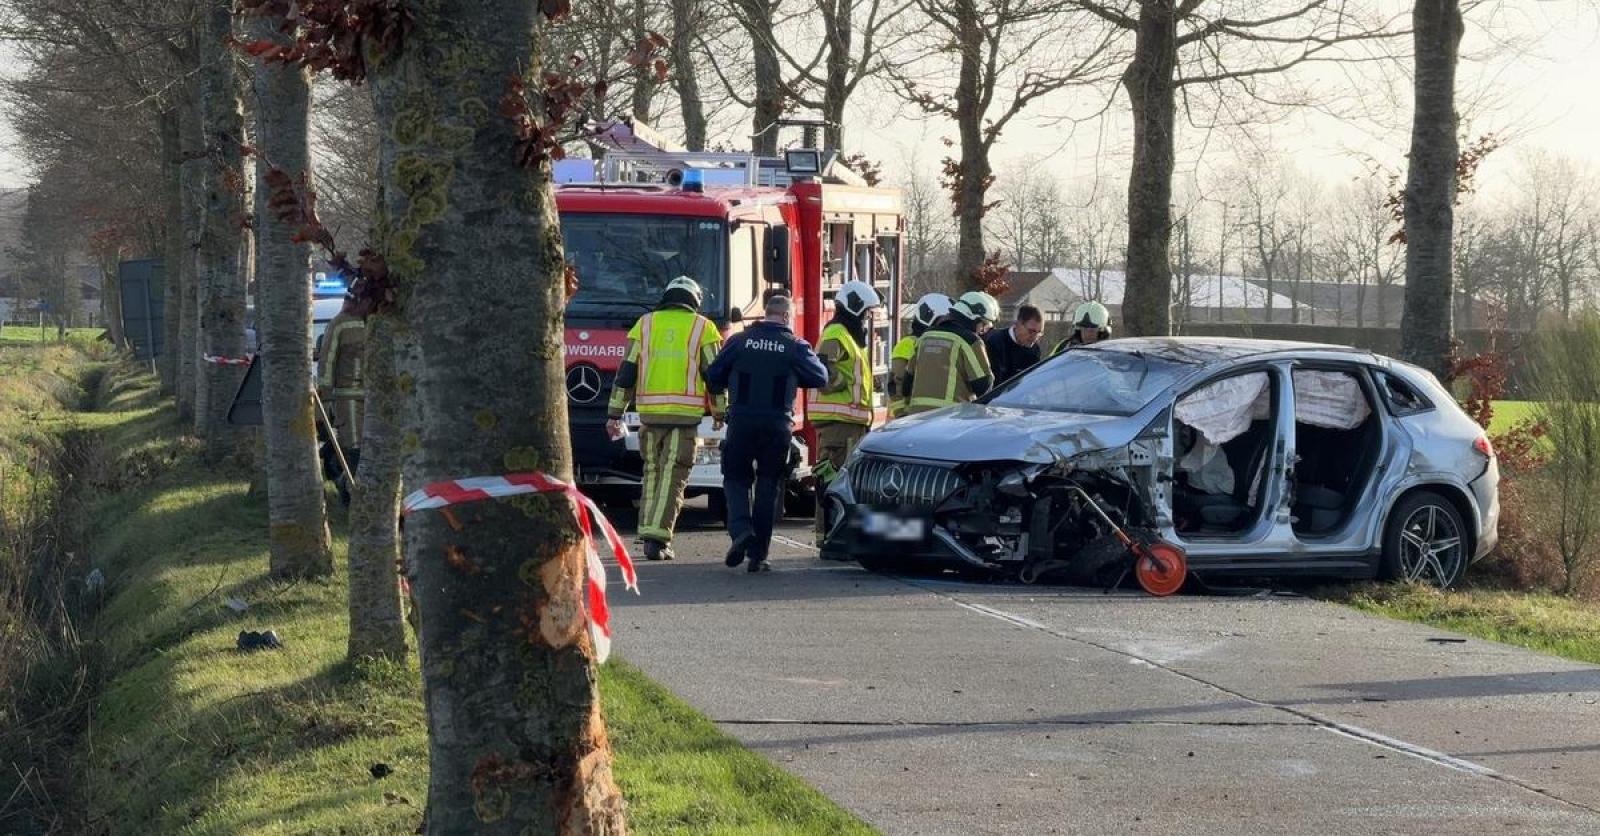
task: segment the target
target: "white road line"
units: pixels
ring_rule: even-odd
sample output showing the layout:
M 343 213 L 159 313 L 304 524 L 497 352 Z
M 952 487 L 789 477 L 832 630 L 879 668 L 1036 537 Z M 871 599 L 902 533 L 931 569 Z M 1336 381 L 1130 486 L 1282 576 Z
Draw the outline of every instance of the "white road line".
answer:
M 1303 719 L 1328 732 L 1439 766 L 1508 784 L 1569 806 L 1592 812 L 1600 812 L 1595 807 L 1561 797 L 1544 788 L 1520 778 L 1500 772 L 1483 765 L 1360 727 L 1336 721 L 1302 709 L 1259 700 L 1196 676 L 1112 646 L 1067 633 L 1026 617 L 983 605 L 964 601 L 945 591 L 930 588 L 914 581 L 902 579 L 907 584 L 921 588 L 970 611 L 1016 626 L 1037 630 L 1053 636 L 1088 645 L 1128 658 L 1131 663 L 1166 672 L 1197 683 L 1258 707 L 1283 712 Z
M 1316 718 L 1319 726 L 1329 732 L 1365 743 L 1405 754 L 1456 770 L 1482 776 L 1511 781 L 1520 785 L 1520 782 L 1486 766 L 1359 727 L 1322 718 Z M 1307 714 L 1308 719 L 1314 715 Z
M 819 551 L 816 546 L 796 540 L 780 534 L 772 534 L 772 540 L 789 546 L 813 552 Z

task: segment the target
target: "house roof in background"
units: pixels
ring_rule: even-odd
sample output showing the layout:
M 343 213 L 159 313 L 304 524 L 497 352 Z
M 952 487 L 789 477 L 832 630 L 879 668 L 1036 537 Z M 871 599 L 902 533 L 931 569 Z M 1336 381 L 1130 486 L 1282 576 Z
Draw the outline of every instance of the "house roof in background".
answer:
M 1269 296 L 1264 288 L 1242 277 L 1229 275 L 1197 275 L 1191 276 L 1191 306 L 1234 309 L 1263 309 L 1267 307 Z M 1127 279 L 1124 271 L 1110 269 L 1096 272 L 1085 268 L 1058 267 L 1051 271 L 1054 278 L 1079 298 L 1094 299 L 1108 305 L 1120 306 L 1123 302 Z M 1281 293 L 1275 292 L 1269 295 L 1274 309 L 1290 310 L 1294 306 L 1293 300 Z M 1300 308 L 1309 310 L 1309 305 L 1301 304 Z

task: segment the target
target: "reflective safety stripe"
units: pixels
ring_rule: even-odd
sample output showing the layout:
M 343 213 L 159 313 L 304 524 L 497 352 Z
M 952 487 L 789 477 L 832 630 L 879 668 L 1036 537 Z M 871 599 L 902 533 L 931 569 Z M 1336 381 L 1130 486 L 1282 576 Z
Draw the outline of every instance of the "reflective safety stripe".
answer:
M 700 407 L 704 405 L 704 398 L 699 396 L 659 394 L 644 394 L 635 396 L 635 403 L 640 406 L 657 405 L 677 405 L 695 407 Z
M 634 390 L 634 400 L 642 414 L 651 414 L 690 417 L 702 415 L 706 408 L 704 386 L 700 373 L 700 355 L 708 338 L 707 319 L 689 311 L 671 309 L 648 313 L 638 321 L 638 382 Z
M 821 336 L 822 344 L 832 340 L 840 345 L 845 355 L 840 373 L 849 376 L 850 384 L 847 388 L 834 392 L 819 392 L 808 401 L 807 416 L 813 420 L 823 422 L 848 422 L 870 427 L 874 418 L 871 370 L 868 365 L 866 352 L 842 325 L 835 323 L 826 327 Z
M 699 391 L 699 366 L 702 340 L 706 321 L 703 317 L 696 316 L 689 340 L 686 367 L 686 378 L 683 391 L 690 392 Z
M 808 412 L 812 415 L 836 415 L 852 419 L 863 423 L 870 424 L 874 414 L 871 409 L 848 404 L 814 402 L 809 405 Z

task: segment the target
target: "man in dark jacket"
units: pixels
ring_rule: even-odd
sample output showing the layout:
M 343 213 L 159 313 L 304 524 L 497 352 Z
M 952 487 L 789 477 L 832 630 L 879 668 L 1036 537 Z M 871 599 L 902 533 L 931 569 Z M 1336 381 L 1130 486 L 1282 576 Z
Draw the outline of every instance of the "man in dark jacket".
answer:
M 798 388 L 815 388 L 827 383 L 827 369 L 808 343 L 791 331 L 792 303 L 788 296 L 772 295 L 765 304 L 765 318 L 729 340 L 707 371 L 706 380 L 711 393 L 729 392 L 727 431 L 721 446 L 721 465 L 728 510 L 728 531 L 732 542 L 724 563 L 732 568 L 749 559 L 748 572 L 769 571 L 767 559 L 783 486 L 787 473 L 793 433 L 793 408 Z
M 1042 351 L 1040 344 L 1043 328 L 1042 312 L 1032 305 L 1023 305 L 1018 308 L 1017 321 L 1008 328 L 992 330 L 983 337 L 996 386 L 1040 363 Z

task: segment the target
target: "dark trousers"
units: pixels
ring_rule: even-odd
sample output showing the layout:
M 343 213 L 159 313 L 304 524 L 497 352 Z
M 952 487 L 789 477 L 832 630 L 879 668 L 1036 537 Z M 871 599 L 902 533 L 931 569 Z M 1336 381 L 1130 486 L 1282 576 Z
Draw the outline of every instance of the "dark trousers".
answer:
M 734 541 L 746 535 L 754 536 L 746 554 L 754 561 L 768 557 L 773 528 L 780 506 L 782 489 L 789 472 L 789 454 L 792 436 L 791 425 L 787 418 L 731 418 L 721 448 L 721 465 L 728 510 L 728 532 Z

